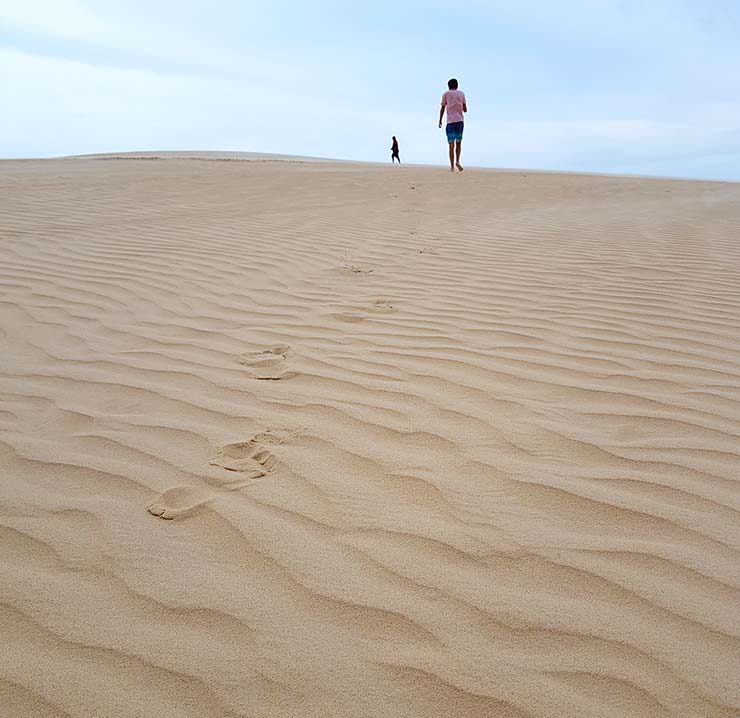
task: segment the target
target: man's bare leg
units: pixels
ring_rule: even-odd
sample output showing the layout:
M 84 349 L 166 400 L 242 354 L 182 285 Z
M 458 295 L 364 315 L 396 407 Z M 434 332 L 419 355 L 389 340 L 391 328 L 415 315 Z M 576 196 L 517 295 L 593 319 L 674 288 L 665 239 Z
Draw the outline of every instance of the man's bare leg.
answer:
M 461 141 L 457 141 L 459 142 L 456 142 L 456 167 L 461 173 L 464 169 L 460 163 L 461 149 Z
M 454 173 L 455 167 L 454 168 L 455 159 L 455 146 L 454 142 L 449 143 L 449 149 L 450 171 Z

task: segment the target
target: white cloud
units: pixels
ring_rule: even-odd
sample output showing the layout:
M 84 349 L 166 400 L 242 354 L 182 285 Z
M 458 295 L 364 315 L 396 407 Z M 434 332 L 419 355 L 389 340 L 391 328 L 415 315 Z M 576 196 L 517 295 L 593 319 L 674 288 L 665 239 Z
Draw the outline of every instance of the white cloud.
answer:
M 127 67 L 193 74 L 232 76 L 246 82 L 279 83 L 307 83 L 310 78 L 311 63 L 296 64 L 277 57 L 268 58 L 245 43 L 237 46 L 205 36 L 196 24 L 178 21 L 182 3 L 159 3 L 161 12 L 154 12 L 158 3 L 146 4 L 133 12 L 130 3 L 123 4 L 109 0 L 98 0 L 95 4 L 78 0 L 25 0 L 21 3 L 0 4 L 0 25 L 14 32 L 18 49 L 66 60 L 81 60 L 100 66 Z M 228 22 L 228 12 L 224 12 L 224 22 Z M 171 12 L 162 12 L 171 4 Z

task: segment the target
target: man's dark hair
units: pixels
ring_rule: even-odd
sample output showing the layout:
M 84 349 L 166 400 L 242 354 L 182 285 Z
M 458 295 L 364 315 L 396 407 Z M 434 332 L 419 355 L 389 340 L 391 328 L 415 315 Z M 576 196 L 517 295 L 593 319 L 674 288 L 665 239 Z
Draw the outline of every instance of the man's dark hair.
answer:
M 454 78 L 453 78 L 448 81 L 448 87 L 450 90 L 454 90 L 458 89 L 458 80 Z

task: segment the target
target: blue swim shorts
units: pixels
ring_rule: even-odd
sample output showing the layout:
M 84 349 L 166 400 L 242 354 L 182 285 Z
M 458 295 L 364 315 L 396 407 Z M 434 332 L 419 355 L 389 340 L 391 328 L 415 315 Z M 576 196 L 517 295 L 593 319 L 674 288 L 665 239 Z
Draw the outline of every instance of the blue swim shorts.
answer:
M 448 123 L 446 126 L 446 131 L 448 143 L 458 142 L 462 141 L 463 135 L 464 121 L 460 121 L 458 122 Z

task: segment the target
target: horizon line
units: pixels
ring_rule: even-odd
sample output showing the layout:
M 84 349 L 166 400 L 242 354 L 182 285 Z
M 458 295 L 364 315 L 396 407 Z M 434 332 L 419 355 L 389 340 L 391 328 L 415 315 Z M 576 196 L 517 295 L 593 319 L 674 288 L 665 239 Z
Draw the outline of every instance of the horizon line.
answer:
M 0 162 L 10 162 L 49 161 L 85 159 L 98 160 L 184 160 L 207 161 L 308 163 L 369 165 L 383 167 L 391 165 L 391 162 L 349 159 L 238 150 L 129 150 L 131 151 L 102 152 L 66 155 L 55 155 L 43 157 L 0 157 Z M 654 180 L 686 182 L 733 184 L 740 184 L 740 180 L 714 179 L 669 175 L 653 175 L 649 174 L 530 168 L 498 167 L 475 165 L 467 165 L 467 169 L 508 173 L 540 174 Z M 404 163 L 398 165 L 398 171 L 404 167 L 427 168 L 445 168 L 446 164 L 416 163 Z

